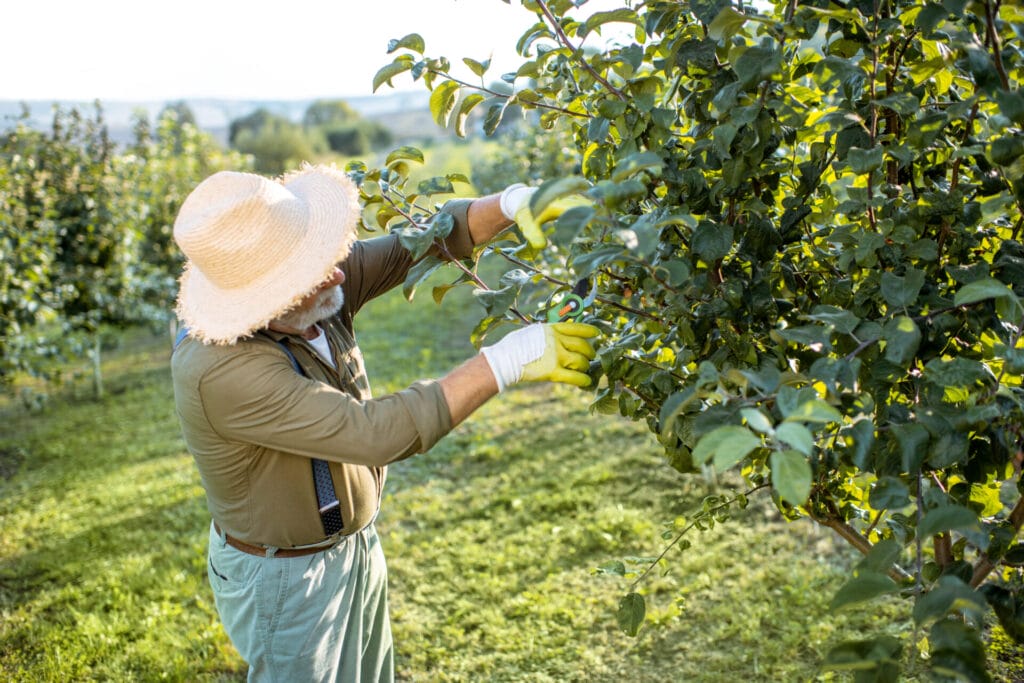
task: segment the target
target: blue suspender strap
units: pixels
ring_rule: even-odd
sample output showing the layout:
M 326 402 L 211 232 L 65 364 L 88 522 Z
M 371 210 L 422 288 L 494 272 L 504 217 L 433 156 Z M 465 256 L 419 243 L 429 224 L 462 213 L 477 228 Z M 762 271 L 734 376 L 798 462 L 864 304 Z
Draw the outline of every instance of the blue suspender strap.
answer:
M 333 480 L 328 463 L 321 459 L 311 458 L 314 482 L 322 525 L 326 535 L 331 536 L 341 531 L 344 526 L 340 511 L 340 503 L 337 498 Z M 285 342 L 279 341 L 279 345 L 288 357 L 294 369 L 301 375 L 306 376 L 296 358 Z
M 184 340 L 188 335 L 189 329 L 183 325 L 178 331 L 175 339 L 173 345 L 173 349 L 176 349 Z

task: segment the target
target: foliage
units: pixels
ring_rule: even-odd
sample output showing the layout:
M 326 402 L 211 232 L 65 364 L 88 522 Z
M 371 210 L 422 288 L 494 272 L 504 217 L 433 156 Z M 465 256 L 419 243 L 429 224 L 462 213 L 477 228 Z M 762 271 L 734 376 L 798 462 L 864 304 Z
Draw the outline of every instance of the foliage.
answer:
M 492 288 L 465 262 L 456 283 L 473 283 L 486 312 L 472 337 L 477 342 L 502 323 L 539 317 L 559 293 L 586 277 L 598 292 L 589 318 L 607 331 L 594 376 L 600 381 L 592 408 L 642 421 L 656 435 L 671 466 L 685 473 L 705 467 L 739 471 L 754 487 L 768 482 L 777 508 L 790 518 L 806 517 L 835 531 L 866 555 L 832 604 L 860 610 L 889 593 L 909 597 L 922 641 L 882 635 L 837 647 L 825 662 L 836 670 L 857 670 L 858 680 L 893 680 L 922 647 L 933 676 L 989 680 L 979 638 L 993 606 L 1009 635 L 1020 633 L 1024 607 L 1017 536 L 1024 518 L 1021 477 L 1024 355 L 1024 246 L 1020 243 L 1024 202 L 1024 104 L 1019 6 L 995 0 L 788 2 L 750 6 L 722 1 L 637 3 L 575 19 L 580 2 L 522 0 L 538 19 L 516 46 L 525 62 L 506 82 L 530 82 L 510 96 L 452 79 L 446 57 L 424 57 L 425 45 L 416 33 L 390 43 L 395 58 L 373 79 L 376 88 L 407 72 L 430 88 L 434 119 L 464 135 L 470 112 L 482 107 L 485 131 L 493 132 L 510 104 L 537 111 L 544 130 L 566 121 L 573 130 L 580 175 L 548 179 L 532 202 L 537 211 L 557 197 L 584 192 L 592 204 L 561 216 L 551 249 L 536 255 L 522 245 L 499 244 L 481 251 L 515 266 Z M 444 222 L 406 203 L 437 188 L 403 189 L 403 169 L 416 153 L 400 149 L 380 170 L 364 170 L 369 224 L 401 230 L 414 252 L 447 233 Z M 613 25 L 629 29 L 625 37 L 596 51 L 583 49 Z M 464 60 L 482 78 L 489 64 Z M 410 296 L 429 263 L 405 287 Z M 626 610 L 634 615 L 641 603 L 629 596 Z M 439 300 L 451 287 L 433 289 Z
M 474 185 L 483 194 L 499 192 L 514 179 L 529 184 L 538 184 L 546 179 L 574 175 L 580 171 L 574 143 L 568 126 L 556 125 L 545 136 L 537 136 L 535 132 L 516 128 L 503 133 L 499 130 L 496 135 L 501 144 L 498 150 L 474 161 L 472 179 Z
M 99 353 L 101 326 L 168 320 L 172 308 L 175 278 L 180 270 L 180 258 L 171 244 L 172 219 L 186 193 L 206 174 L 224 167 L 245 168 L 244 159 L 237 155 L 223 155 L 210 138 L 180 118 L 180 108 L 170 108 L 159 118 L 155 138 L 146 119 L 136 120 L 136 142 L 126 151 L 117 150 L 108 137 L 98 102 L 94 119 L 75 109 L 56 108 L 49 132 L 29 127 L 26 113 L 0 139 L 0 244 L 5 255 L 0 283 L 0 384 L 7 384 L 15 372 L 40 372 L 46 358 L 84 352 Z
M 316 100 L 307 107 L 303 117 L 303 127 L 312 128 L 341 123 L 350 123 L 360 118 L 359 114 L 346 102 L 342 100 Z
M 287 170 L 296 166 L 299 162 L 313 158 L 315 151 L 310 138 L 300 126 L 283 119 L 275 118 L 257 129 L 245 128 L 239 131 L 233 142 L 233 147 L 240 152 L 252 156 L 254 160 L 254 170 L 259 173 L 270 175 L 281 175 Z
M 321 130 L 331 151 L 346 156 L 358 156 L 367 154 L 376 149 L 385 148 L 393 143 L 393 136 L 390 129 L 380 124 L 370 121 L 361 120 L 356 122 L 323 126 Z
M 521 389 L 508 392 L 425 454 L 392 466 L 378 527 L 388 559 L 397 666 L 402 681 L 659 681 L 814 680 L 816 664 L 833 643 L 868 628 L 877 616 L 849 613 L 835 617 L 815 596 L 840 586 L 843 551 L 806 524 L 787 527 L 762 499 L 737 514 L 738 530 L 705 531 L 680 561 L 682 571 L 647 581 L 648 620 L 680 628 L 643 630 L 635 641 L 621 637 L 610 620 L 619 600 L 607 590 L 619 579 L 610 566 L 595 578 L 589 567 L 606 564 L 609 553 L 631 556 L 633 568 L 676 526 L 657 523 L 691 513 L 711 491 L 706 482 L 649 465 L 650 437 L 639 424 L 588 413 L 578 392 Z M 181 441 L 169 386 L 168 340 L 133 328 L 117 350 L 105 355 L 108 397 L 96 403 L 55 391 L 51 411 L 29 415 L 0 399 L 0 615 L 0 678 L 13 682 L 245 680 L 245 667 L 221 629 L 205 574 L 206 529 L 209 521 L 199 477 Z M 414 380 L 443 373 L 472 351 L 465 337 L 474 324 L 475 305 L 468 290 L 447 296 L 440 312 L 428 299 L 408 306 L 397 291 L 374 301 L 359 316 L 360 343 L 378 394 L 398 390 Z M 760 562 L 735 562 L 755 544 L 767 554 Z M 895 611 L 891 600 L 880 613 Z

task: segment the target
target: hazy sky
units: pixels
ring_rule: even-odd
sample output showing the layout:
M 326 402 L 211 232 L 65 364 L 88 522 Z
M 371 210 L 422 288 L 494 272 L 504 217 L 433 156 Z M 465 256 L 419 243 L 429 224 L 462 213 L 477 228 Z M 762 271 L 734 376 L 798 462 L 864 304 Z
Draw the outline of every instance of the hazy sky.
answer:
M 514 48 L 521 33 L 536 21 L 516 0 L 509 5 L 499 0 L 176 0 L 167 4 L 137 0 L 7 0 L 3 9 L 5 30 L 0 45 L 0 62 L 5 65 L 0 84 L 0 99 L 161 100 L 205 97 L 294 99 L 371 95 L 373 74 L 393 57 L 387 54 L 387 41 L 415 32 L 424 37 L 428 56 L 447 56 L 456 70 L 465 56 L 482 61 L 493 55 L 493 67 L 487 75 L 490 81 L 520 64 Z M 622 0 L 590 0 L 589 11 L 624 6 Z M 407 74 L 393 80 L 402 89 L 423 88 Z

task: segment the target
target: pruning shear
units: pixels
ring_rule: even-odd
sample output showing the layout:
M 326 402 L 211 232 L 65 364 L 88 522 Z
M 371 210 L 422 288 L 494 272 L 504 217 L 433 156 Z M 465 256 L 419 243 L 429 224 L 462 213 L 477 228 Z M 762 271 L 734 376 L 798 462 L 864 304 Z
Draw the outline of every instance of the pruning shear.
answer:
M 558 305 L 548 310 L 547 317 L 547 323 L 570 321 L 577 321 L 596 298 L 596 288 L 591 286 L 588 278 L 581 278 L 575 285 L 572 290 L 561 299 Z

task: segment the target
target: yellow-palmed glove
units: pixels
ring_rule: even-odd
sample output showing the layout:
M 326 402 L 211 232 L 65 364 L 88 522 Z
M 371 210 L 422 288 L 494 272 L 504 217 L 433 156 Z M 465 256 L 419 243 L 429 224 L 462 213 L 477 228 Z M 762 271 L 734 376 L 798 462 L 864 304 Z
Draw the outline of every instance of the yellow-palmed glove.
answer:
M 574 322 L 536 323 L 512 332 L 495 344 L 481 349 L 494 375 L 500 391 L 520 381 L 547 381 L 564 383 L 582 387 L 588 386 L 591 380 L 587 372 L 590 360 L 595 357 L 596 353 L 590 340 L 599 334 L 599 330 L 591 325 Z
M 562 197 L 551 202 L 535 216 L 530 208 L 530 201 L 537 188 L 528 187 L 520 183 L 509 186 L 502 192 L 500 205 L 503 214 L 507 219 L 515 222 L 531 247 L 535 249 L 543 249 L 548 243 L 541 226 L 556 219 L 569 209 L 579 206 L 587 206 L 591 203 L 584 196 L 574 195 Z

